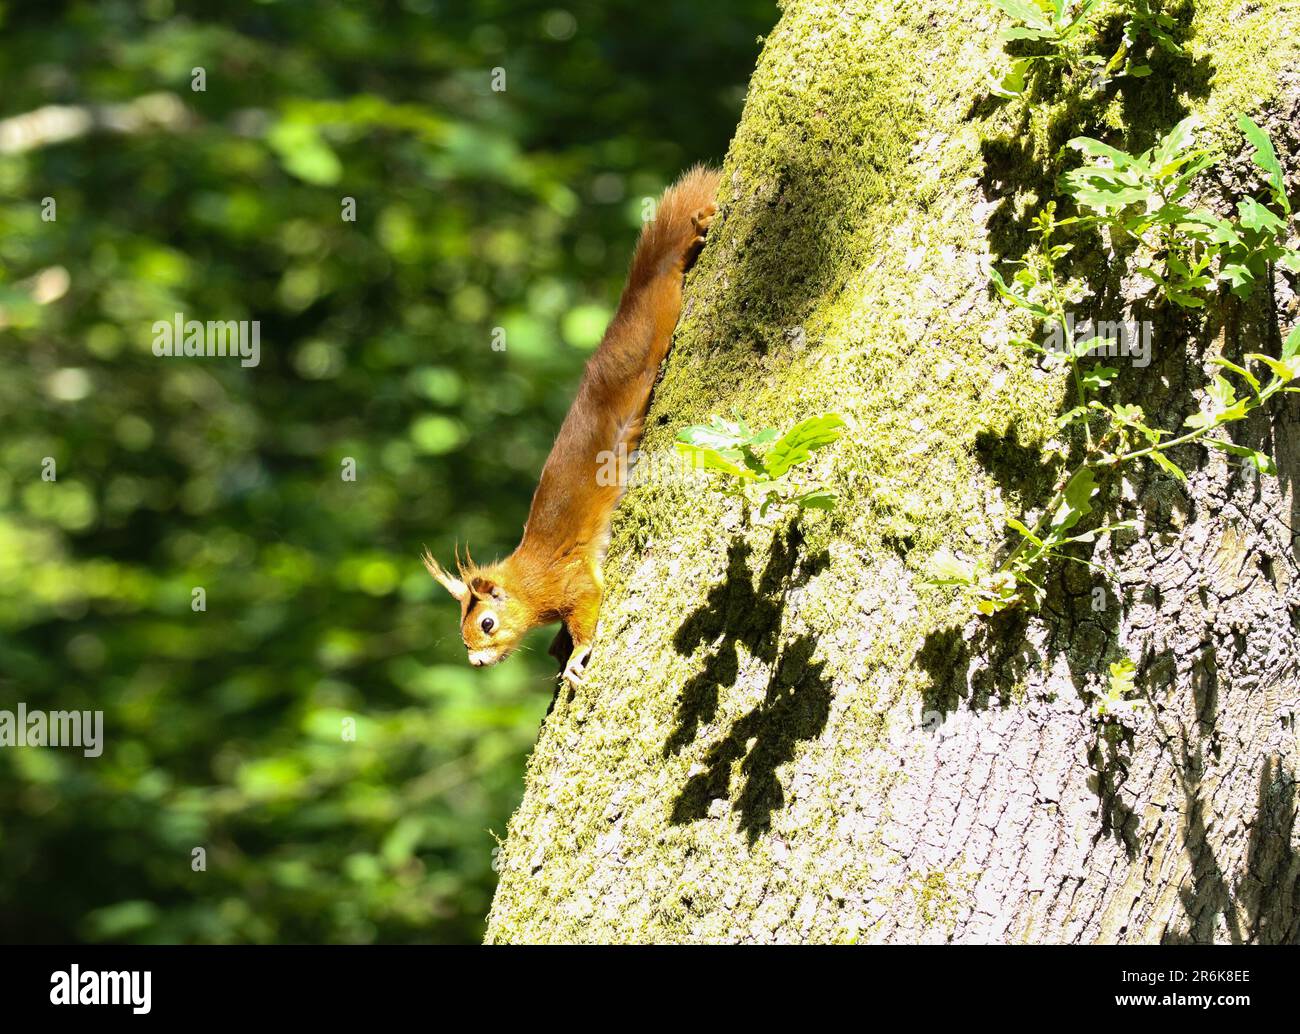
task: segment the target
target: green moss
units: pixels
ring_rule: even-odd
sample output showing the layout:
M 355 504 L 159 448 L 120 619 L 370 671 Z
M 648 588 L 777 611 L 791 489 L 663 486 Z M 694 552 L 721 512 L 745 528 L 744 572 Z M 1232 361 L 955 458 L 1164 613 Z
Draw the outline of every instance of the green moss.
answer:
M 924 927 L 941 927 L 950 932 L 966 902 L 976 877 L 969 873 L 955 874 L 951 880 L 948 873 L 942 870 L 935 870 L 923 875 L 914 873 L 907 886 L 913 895 L 919 916 Z
M 512 822 L 488 932 L 489 941 L 873 940 L 881 907 L 910 885 L 923 923 L 952 929 L 969 897 L 941 871 L 896 877 L 904 863 L 879 834 L 890 822 L 884 789 L 905 776 L 871 748 L 910 723 L 931 678 L 917 657 L 929 634 L 963 624 L 967 610 L 955 596 L 915 584 L 939 548 L 987 559 L 1003 541 L 1005 516 L 1043 500 L 1043 445 L 1052 437 L 1064 387 L 1006 343 L 1014 325 L 988 292 L 987 261 L 1016 258 L 1027 244 L 1018 219 L 1051 193 L 1067 137 L 1112 127 L 1140 147 L 1189 107 L 1201 111 L 1215 134 L 1295 57 L 1295 39 L 1264 28 L 1276 5 L 1249 12 L 1223 0 L 1201 0 L 1192 29 L 1190 72 L 1130 83 L 1106 106 L 1070 95 L 1002 106 L 980 100 L 1002 52 L 991 4 L 965 0 L 930 4 L 790 2 L 765 47 L 723 172 L 722 212 L 687 291 L 687 309 L 650 414 L 644 450 L 663 457 L 681 427 L 720 412 L 779 427 L 830 409 L 847 415 L 857 430 L 817 456 L 813 475 L 840 492 L 838 509 L 809 517 L 793 546 L 781 527 L 755 523 L 719 491 L 655 477 L 629 490 L 614 523 L 602 627 L 587 685 L 558 699 L 528 766 L 526 795 Z M 986 443 L 1013 443 L 990 467 Z

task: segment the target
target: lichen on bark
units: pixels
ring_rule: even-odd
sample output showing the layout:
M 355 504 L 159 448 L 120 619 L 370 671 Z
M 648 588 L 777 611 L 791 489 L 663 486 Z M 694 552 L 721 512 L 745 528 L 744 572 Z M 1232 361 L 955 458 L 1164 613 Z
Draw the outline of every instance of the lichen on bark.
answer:
M 1142 526 L 1097 549 L 1120 575 L 1110 584 L 1074 564 L 1053 572 L 1044 612 L 980 622 L 955 595 L 918 584 L 940 548 L 987 560 L 1006 548 L 1006 519 L 1046 501 L 1054 471 L 1047 455 L 1065 386 L 1008 343 L 1014 323 L 989 293 L 987 267 L 1025 251 L 1027 216 L 1053 194 L 1066 139 L 1085 132 L 1140 150 L 1190 111 L 1202 116 L 1206 137 L 1238 154 L 1233 117 L 1246 110 L 1270 129 L 1297 185 L 1297 5 L 1206 0 L 1175 10 L 1188 56 L 1157 58 L 1155 75 L 1095 94 L 1042 83 L 1024 103 L 992 103 L 986 81 L 1002 55 L 998 17 L 985 2 L 791 2 L 765 45 L 724 170 L 721 214 L 687 290 L 687 307 L 653 402 L 643 448 L 650 459 L 667 454 L 679 429 L 717 412 L 780 428 L 827 409 L 847 415 L 855 430 L 816 459 L 816 474 L 841 495 L 834 513 L 763 523 L 699 481 L 656 476 L 633 485 L 616 516 L 600 635 L 586 684 L 559 695 L 529 763 L 523 800 L 509 827 L 488 941 L 1293 941 L 1300 937 L 1300 832 L 1296 828 L 1300 508 L 1300 422 L 1294 397 L 1250 425 L 1242 442 L 1273 453 L 1281 476 L 1249 480 L 1217 454 L 1188 453 L 1189 487 L 1140 471 L 1107 487 L 1107 513 Z M 1297 307 L 1282 278 L 1248 305 L 1215 306 L 1202 328 L 1143 311 L 1132 286 L 1097 256 L 1089 275 L 1102 303 L 1156 321 L 1155 360 L 1147 370 L 1125 369 L 1119 391 L 1173 426 L 1198 406 L 1210 354 L 1272 349 Z M 1155 711 L 1131 733 L 1101 731 L 1087 704 L 1110 660 L 1131 655 Z M 1248 182 L 1249 164 L 1235 158 L 1222 166 L 1223 192 Z

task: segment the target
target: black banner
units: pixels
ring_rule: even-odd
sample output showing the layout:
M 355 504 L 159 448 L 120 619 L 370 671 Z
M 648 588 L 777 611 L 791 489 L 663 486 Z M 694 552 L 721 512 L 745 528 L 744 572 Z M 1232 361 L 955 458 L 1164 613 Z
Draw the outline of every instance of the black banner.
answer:
M 330 1021 L 374 1021 L 397 1010 L 434 1019 L 478 1014 L 486 1023 L 513 1011 L 592 1016 L 624 1016 L 630 1001 L 672 1007 L 690 1002 L 693 1020 L 716 1009 L 720 1017 L 751 1010 L 771 996 L 785 999 L 784 1008 L 823 1010 L 809 990 L 845 1005 L 845 996 L 860 997 L 863 1022 L 879 1016 L 881 1007 L 963 1019 L 1076 1020 L 1136 1012 L 1148 1019 L 1210 1013 L 1227 1022 L 1253 1010 L 1292 1008 L 1296 955 L 1289 948 L 1168 946 L 1162 947 L 947 946 L 738 948 L 734 947 L 581 947 L 557 948 L 280 946 L 276 947 L 38 947 L 11 951 L 0 975 L 6 1017 L 96 1023 L 104 1019 L 141 1023 L 279 1018 Z

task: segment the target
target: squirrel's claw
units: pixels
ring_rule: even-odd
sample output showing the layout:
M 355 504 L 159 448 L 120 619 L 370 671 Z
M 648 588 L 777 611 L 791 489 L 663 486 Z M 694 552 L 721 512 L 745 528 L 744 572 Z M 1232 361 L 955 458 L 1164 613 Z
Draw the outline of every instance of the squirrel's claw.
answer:
M 580 651 L 575 648 L 561 675 L 561 680 L 574 688 L 584 682 L 585 668 L 590 656 L 590 649 Z

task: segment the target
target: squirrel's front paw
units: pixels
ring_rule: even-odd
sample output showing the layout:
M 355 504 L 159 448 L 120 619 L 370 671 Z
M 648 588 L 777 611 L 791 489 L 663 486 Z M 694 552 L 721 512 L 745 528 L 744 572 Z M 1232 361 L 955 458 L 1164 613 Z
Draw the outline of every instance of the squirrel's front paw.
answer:
M 706 235 L 717 212 L 717 207 L 715 203 L 711 202 L 696 211 L 692 216 L 692 223 L 698 238 L 702 240 Z
M 586 666 L 591 654 L 590 648 L 579 649 L 575 648 L 568 661 L 560 677 L 566 683 L 572 688 L 582 684 Z
M 698 210 L 691 217 L 692 227 L 694 234 L 685 251 L 683 269 L 689 271 L 703 246 L 709 229 L 717 212 L 717 205 L 711 202 Z

